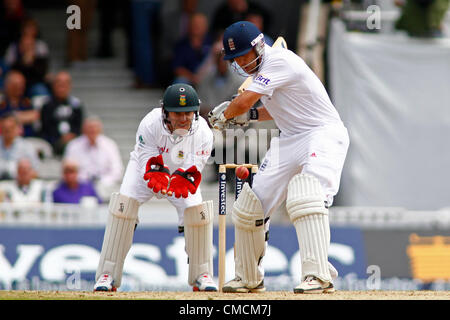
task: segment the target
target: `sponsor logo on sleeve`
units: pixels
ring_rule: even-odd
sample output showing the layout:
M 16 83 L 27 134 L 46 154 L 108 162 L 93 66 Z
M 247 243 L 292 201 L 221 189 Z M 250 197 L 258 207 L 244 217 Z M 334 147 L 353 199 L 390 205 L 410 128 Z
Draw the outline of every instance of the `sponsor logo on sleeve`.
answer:
M 262 76 L 264 75 L 258 74 L 260 75 L 257 75 L 254 81 L 265 86 L 268 85 L 271 80 L 267 77 Z

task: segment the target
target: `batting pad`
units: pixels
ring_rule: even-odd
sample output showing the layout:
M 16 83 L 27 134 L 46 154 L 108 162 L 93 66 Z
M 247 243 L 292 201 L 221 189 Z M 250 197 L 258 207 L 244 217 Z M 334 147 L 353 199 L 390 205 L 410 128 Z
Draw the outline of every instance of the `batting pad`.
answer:
M 299 246 L 302 265 L 302 279 L 308 275 L 313 275 L 324 281 L 331 281 L 330 266 L 328 262 L 328 250 L 330 243 L 330 230 L 328 216 L 328 210 L 324 204 L 325 197 L 322 188 L 318 179 L 310 175 L 298 174 L 292 178 L 288 186 L 288 193 L 286 203 L 287 211 L 291 221 L 294 225 L 296 230 Z
M 249 288 L 255 288 L 260 284 L 264 277 L 261 265 L 262 259 L 265 254 L 266 243 L 265 241 L 264 218 L 264 214 L 261 203 L 248 184 L 249 183 L 245 183 L 240 194 L 233 207 L 232 212 L 232 220 L 235 226 L 235 273 L 237 277 L 241 278 L 243 284 Z
M 122 277 L 124 261 L 127 254 L 132 244 L 135 226 L 137 222 L 138 214 L 138 210 L 140 205 L 138 201 L 134 199 L 118 193 L 112 193 L 108 209 L 109 214 L 105 231 L 100 259 L 96 274 L 96 282 L 102 274 L 109 274 L 114 280 L 114 285 L 116 288 L 120 287 Z
M 203 273 L 207 272 L 213 278 L 213 256 L 212 252 L 213 240 L 213 201 L 206 201 L 199 205 L 187 208 L 184 210 L 184 222 L 185 248 L 189 261 L 189 267 L 188 282 L 190 285 L 194 285 L 197 278 Z

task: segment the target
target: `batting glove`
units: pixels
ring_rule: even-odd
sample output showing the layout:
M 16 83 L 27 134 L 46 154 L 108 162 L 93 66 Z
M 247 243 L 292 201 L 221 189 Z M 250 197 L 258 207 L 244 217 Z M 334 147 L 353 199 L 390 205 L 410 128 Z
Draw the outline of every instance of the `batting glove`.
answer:
M 148 181 L 147 186 L 151 189 L 156 193 L 160 192 L 166 195 L 170 179 L 170 172 L 168 167 L 164 164 L 163 160 L 162 155 L 158 155 L 157 157 L 153 157 L 149 159 L 146 165 L 146 172 L 144 175 L 144 180 Z
M 249 123 L 256 122 L 258 121 L 258 110 L 255 108 L 251 108 L 249 111 L 238 116 L 237 116 L 230 120 L 230 124 L 231 124 L 244 127 L 249 125 Z
M 223 113 L 226 110 L 230 103 L 230 101 L 225 101 L 216 107 L 208 113 L 208 118 L 209 122 L 213 128 L 218 130 L 222 130 L 228 127 L 229 122 L 230 123 L 228 119 L 226 119 Z
M 201 181 L 201 174 L 198 170 L 195 165 L 186 170 L 186 171 L 182 168 L 177 169 L 172 175 L 170 179 L 170 183 L 169 188 L 167 193 L 170 197 L 173 193 L 177 199 L 181 197 L 188 198 L 188 193 L 195 194 L 199 185 Z

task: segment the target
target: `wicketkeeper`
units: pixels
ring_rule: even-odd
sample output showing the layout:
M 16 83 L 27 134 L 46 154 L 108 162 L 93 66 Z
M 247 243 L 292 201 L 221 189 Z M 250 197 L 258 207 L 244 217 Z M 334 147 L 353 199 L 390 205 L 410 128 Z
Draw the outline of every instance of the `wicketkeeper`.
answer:
M 155 108 L 144 117 L 137 130 L 135 147 L 131 153 L 130 158 L 119 192 L 112 194 L 109 206 L 109 217 L 107 222 L 99 264 L 97 270 L 94 291 L 114 291 L 120 286 L 125 258 L 132 244 L 134 231 L 138 222 L 138 210 L 141 204 L 155 196 L 166 198 L 178 211 L 179 227 L 184 233 L 189 266 L 188 281 L 195 291 L 217 291 L 217 287 L 213 280 L 212 238 L 213 230 L 213 209 L 212 201 L 203 202 L 200 189 L 201 173 L 211 153 L 213 142 L 213 135 L 207 123 L 199 114 L 200 101 L 194 88 L 185 84 L 175 84 L 166 89 L 161 104 L 161 108 Z
M 281 48 L 272 48 L 264 44 L 264 36 L 254 24 L 242 21 L 233 24 L 226 29 L 223 36 L 224 59 L 230 61 L 235 68 L 253 77 L 253 81 L 243 93 L 231 101 L 224 102 L 209 112 L 209 121 L 215 129 L 227 128 L 230 123 L 246 125 L 251 121 L 273 120 L 281 132 L 279 138 L 272 139 L 270 148 L 254 178 L 252 188 L 246 183 L 233 207 L 232 220 L 235 226 L 235 279 L 225 284 L 223 292 L 264 292 L 264 271 L 261 263 L 265 254 L 270 216 L 285 199 L 289 217 L 296 229 L 301 257 L 302 276 L 300 284 L 294 288 L 294 293 L 321 293 L 334 291 L 333 280 L 337 275 L 337 271 L 328 261 L 328 250 L 330 243 L 330 232 L 328 211 L 339 188 L 341 174 L 349 144 L 348 134 L 322 83 L 300 57 L 291 51 Z M 264 106 L 251 109 L 259 99 Z

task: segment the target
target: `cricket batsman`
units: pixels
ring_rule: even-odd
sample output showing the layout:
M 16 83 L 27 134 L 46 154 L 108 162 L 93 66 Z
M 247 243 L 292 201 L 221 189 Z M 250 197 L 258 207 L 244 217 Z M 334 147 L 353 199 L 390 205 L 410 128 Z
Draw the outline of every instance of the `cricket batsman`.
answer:
M 109 206 L 109 215 L 105 231 L 99 264 L 97 270 L 94 291 L 115 291 L 120 287 L 125 258 L 132 244 L 134 231 L 138 222 L 138 210 L 141 204 L 154 197 L 167 199 L 177 210 L 179 222 L 179 229 L 184 231 L 186 252 L 188 256 L 189 271 L 188 280 L 194 291 L 217 291 L 217 287 L 213 280 L 213 258 L 212 254 L 213 238 L 213 206 L 212 201 L 203 202 L 200 189 L 201 173 L 211 153 L 213 142 L 213 134 L 207 123 L 199 114 L 200 101 L 194 88 L 186 84 L 173 84 L 166 89 L 161 102 L 161 108 L 155 108 L 146 115 L 140 123 L 136 135 L 136 143 L 134 149 L 130 154 L 130 159 L 119 192 L 112 194 Z
M 253 80 L 246 90 L 230 102 L 226 101 L 214 108 L 208 115 L 211 125 L 217 129 L 227 128 L 229 124 L 247 125 L 252 121 L 273 120 L 280 130 L 280 137 L 272 139 L 270 147 L 254 178 L 252 188 L 246 183 L 233 207 L 232 218 L 235 228 L 235 278 L 224 285 L 223 292 L 264 292 L 264 271 L 261 263 L 265 253 L 271 214 L 286 200 L 286 208 L 291 221 L 295 227 L 300 249 L 302 277 L 299 285 L 294 288 L 294 293 L 322 293 L 334 291 L 333 280 L 337 275 L 337 271 L 328 261 L 328 251 L 330 243 L 329 211 L 339 187 L 341 174 L 349 144 L 348 133 L 321 82 L 301 58 L 291 51 L 283 48 L 272 48 L 265 44 L 263 34 L 250 22 L 241 21 L 228 26 L 223 35 L 224 56 L 233 66 L 251 76 Z M 252 108 L 258 100 L 263 104 L 257 108 Z

